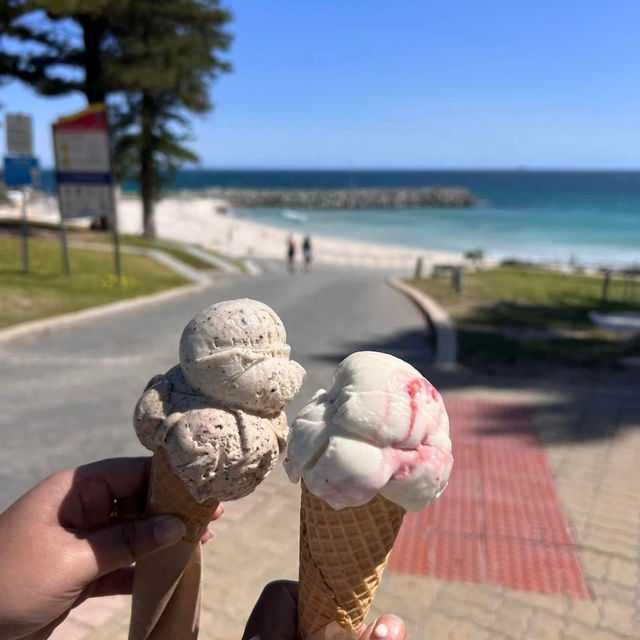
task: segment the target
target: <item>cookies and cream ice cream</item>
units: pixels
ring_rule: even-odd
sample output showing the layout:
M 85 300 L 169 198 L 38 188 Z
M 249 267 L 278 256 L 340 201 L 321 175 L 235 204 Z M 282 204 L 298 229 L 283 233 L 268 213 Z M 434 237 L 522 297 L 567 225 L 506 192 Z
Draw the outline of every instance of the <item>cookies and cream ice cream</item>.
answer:
M 334 374 L 331 388 L 327 391 L 320 389 L 296 417 L 289 435 L 285 467 L 290 478 L 294 482 L 302 478 L 309 491 L 325 501 L 334 509 L 360 506 L 368 502 L 378 493 L 407 510 L 420 511 L 438 497 L 446 487 L 453 463 L 448 417 L 440 394 L 416 369 L 396 357 L 382 353 L 366 351 L 352 354 L 340 364 Z
M 272 469 L 284 445 L 288 428 L 282 407 L 292 399 L 304 380 L 305 370 L 296 362 L 290 360 L 284 325 L 274 311 L 263 303 L 248 298 L 217 303 L 199 313 L 187 324 L 180 341 L 180 364 L 151 380 L 135 408 L 134 425 L 140 442 L 150 450 L 163 452 L 172 470 L 185 484 L 194 500 L 201 502 L 213 497 L 223 501 L 247 496 Z
M 247 299 L 240 299 L 218 303 L 199 313 L 187 324 L 180 341 L 180 364 L 187 381 L 198 391 L 230 408 L 240 408 L 263 415 L 278 412 L 289 403 L 301 385 L 305 375 L 304 369 L 297 363 L 289 359 L 290 348 L 286 341 L 286 332 L 283 324 L 275 312 L 265 304 Z

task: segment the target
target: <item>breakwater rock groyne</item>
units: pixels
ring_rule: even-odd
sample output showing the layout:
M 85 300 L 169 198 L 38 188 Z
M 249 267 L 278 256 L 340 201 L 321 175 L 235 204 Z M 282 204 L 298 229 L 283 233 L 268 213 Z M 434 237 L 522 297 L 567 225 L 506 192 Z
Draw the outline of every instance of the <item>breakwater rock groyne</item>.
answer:
M 467 189 L 459 187 L 425 187 L 417 188 L 326 189 L 217 189 L 209 191 L 210 195 L 228 200 L 233 207 L 244 208 L 270 207 L 279 208 L 351 209 L 370 208 L 451 207 L 467 207 L 476 204 L 477 200 Z

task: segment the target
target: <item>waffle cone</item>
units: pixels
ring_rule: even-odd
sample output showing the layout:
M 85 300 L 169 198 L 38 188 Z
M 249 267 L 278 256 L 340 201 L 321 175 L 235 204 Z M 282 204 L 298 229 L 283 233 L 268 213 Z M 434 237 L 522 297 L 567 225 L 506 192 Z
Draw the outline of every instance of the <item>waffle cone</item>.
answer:
M 150 489 L 147 506 L 148 513 L 175 515 L 185 523 L 187 531 L 183 539 L 188 542 L 197 542 L 206 530 L 219 504 L 217 499 L 211 498 L 202 503 L 195 502 L 182 480 L 175 475 L 162 451 L 156 451 L 153 457 L 150 485 Z
M 338 510 L 332 509 L 327 503 L 310 492 L 302 481 L 301 509 L 298 626 L 300 637 L 306 638 L 335 622 L 345 631 L 344 638 L 356 638 L 364 623 L 403 519 L 405 509 L 379 495 L 363 506 Z

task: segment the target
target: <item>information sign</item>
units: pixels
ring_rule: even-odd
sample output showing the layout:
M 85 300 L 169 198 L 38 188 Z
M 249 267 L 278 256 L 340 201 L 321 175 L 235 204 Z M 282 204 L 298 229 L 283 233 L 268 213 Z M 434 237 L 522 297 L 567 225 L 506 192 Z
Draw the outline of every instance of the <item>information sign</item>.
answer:
M 20 114 L 13 114 L 7 113 L 5 120 L 6 142 L 6 151 L 8 155 L 25 156 L 33 156 L 32 139 L 32 120 L 31 116 Z
M 38 163 L 36 158 L 32 157 L 4 156 L 4 182 L 7 187 L 22 187 L 34 185 L 35 174 L 38 173 Z
M 107 121 L 104 105 L 95 105 L 69 117 L 61 118 L 53 125 L 53 131 L 59 201 L 62 218 L 68 218 L 90 216 L 95 217 L 112 216 L 110 151 Z

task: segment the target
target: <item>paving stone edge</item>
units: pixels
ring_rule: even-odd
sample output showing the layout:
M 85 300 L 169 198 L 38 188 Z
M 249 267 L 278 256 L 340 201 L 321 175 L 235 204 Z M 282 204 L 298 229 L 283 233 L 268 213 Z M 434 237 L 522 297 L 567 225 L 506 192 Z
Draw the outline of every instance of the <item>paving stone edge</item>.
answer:
M 457 337 L 455 325 L 445 310 L 433 299 L 427 295 L 397 278 L 391 277 L 387 281 L 390 286 L 404 294 L 414 302 L 426 317 L 435 334 L 435 353 L 432 364 L 434 367 L 446 370 L 454 370 L 457 366 Z

